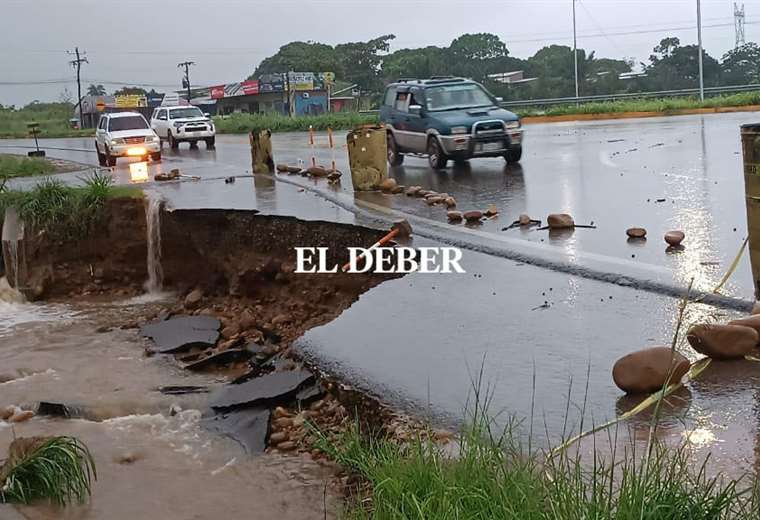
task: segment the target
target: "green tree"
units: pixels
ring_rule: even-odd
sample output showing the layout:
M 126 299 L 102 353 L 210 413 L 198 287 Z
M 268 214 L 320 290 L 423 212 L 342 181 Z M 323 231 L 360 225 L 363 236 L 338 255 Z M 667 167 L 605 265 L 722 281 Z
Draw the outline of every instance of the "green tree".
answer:
M 393 81 L 403 78 L 427 78 L 437 75 L 448 75 L 453 74 L 452 64 L 447 50 L 436 46 L 430 46 L 420 49 L 404 49 L 398 50 L 384 58 L 382 65 L 382 76 L 387 81 Z
M 666 59 L 672 55 L 674 51 L 680 47 L 680 40 L 676 37 L 666 37 L 660 41 L 660 42 L 653 50 L 654 54 L 650 56 L 650 60 L 653 64 L 662 59 Z
M 666 49 L 660 49 L 663 41 L 670 40 L 677 40 L 677 38 L 664 39 L 659 46 L 654 49 L 659 55 L 650 57 L 651 64 L 646 68 L 647 76 L 647 88 L 654 90 L 667 90 L 687 88 L 693 88 L 699 85 L 699 70 L 698 49 L 697 45 L 677 46 Z M 716 86 L 720 84 L 721 78 L 721 67 L 718 61 L 703 51 L 703 73 L 705 86 Z
M 114 92 L 114 96 L 129 95 L 143 95 L 143 96 L 147 95 L 147 91 L 141 87 L 131 86 L 125 86 L 120 89 L 115 91 Z
M 341 77 L 342 71 L 338 57 L 336 53 L 336 49 L 329 45 L 315 42 L 302 42 L 298 41 L 289 43 L 281 47 L 276 54 L 263 60 L 248 79 L 254 79 L 264 74 L 279 73 L 292 71 L 305 72 L 321 72 L 330 71 Z
M 107 94 L 105 87 L 101 84 L 96 85 L 94 84 L 90 84 L 87 89 L 87 94 L 93 96 L 102 96 Z
M 755 83 L 760 81 L 760 48 L 755 42 L 749 42 L 739 47 L 731 50 L 723 56 L 721 65 L 724 83 L 734 85 L 738 84 Z
M 396 35 L 388 34 L 373 39 L 366 42 L 356 42 L 336 45 L 335 52 L 338 58 L 343 79 L 356 84 L 363 90 L 374 92 L 381 90 L 382 86 L 380 79 L 381 66 L 383 61 L 382 53 L 387 53 L 390 47 L 389 42 L 394 39 Z

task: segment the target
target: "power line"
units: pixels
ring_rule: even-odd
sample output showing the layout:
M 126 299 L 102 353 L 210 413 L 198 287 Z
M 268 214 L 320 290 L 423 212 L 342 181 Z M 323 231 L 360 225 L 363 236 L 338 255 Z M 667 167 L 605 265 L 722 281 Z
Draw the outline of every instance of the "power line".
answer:
M 191 61 L 186 61 L 178 64 L 177 67 L 180 68 L 184 68 L 185 72 L 183 81 L 183 85 L 187 90 L 187 99 L 189 104 L 191 100 L 191 91 L 189 71 L 189 67 L 195 65 L 195 62 Z
M 88 63 L 87 58 L 83 55 L 87 52 L 83 52 L 81 56 L 78 47 L 75 47 L 74 53 L 68 53 L 76 56 L 76 58 L 69 62 L 76 71 L 76 77 L 78 93 L 77 104 L 79 108 L 79 115 L 80 127 L 84 124 L 83 118 L 82 102 L 81 81 L 80 72 L 82 63 Z

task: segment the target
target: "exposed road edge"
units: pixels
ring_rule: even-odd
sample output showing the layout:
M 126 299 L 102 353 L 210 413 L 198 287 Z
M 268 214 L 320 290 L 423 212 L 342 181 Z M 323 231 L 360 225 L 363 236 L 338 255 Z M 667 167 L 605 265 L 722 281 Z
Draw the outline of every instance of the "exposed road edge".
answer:
M 561 122 L 606 120 L 659 117 L 700 114 L 726 113 L 745 112 L 755 112 L 760 111 L 760 105 L 748 105 L 744 106 L 713 107 L 707 108 L 682 109 L 663 111 L 619 112 L 611 112 L 590 114 L 586 113 L 567 114 L 550 116 L 525 116 L 521 118 L 522 124 L 531 124 Z

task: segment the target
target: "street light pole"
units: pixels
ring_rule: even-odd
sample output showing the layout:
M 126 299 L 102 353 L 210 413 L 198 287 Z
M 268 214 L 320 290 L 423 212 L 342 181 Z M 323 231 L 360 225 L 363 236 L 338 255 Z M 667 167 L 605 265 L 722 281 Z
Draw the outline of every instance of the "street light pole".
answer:
M 697 14 L 698 36 L 698 56 L 699 76 L 699 80 L 700 100 L 704 102 L 704 90 L 703 67 L 703 56 L 702 37 L 701 14 L 701 0 L 697 0 Z
M 576 9 L 575 4 L 576 0 L 572 0 L 573 26 L 573 44 L 574 66 L 575 88 L 575 92 L 576 102 L 579 95 L 578 70 L 577 47 L 576 24 Z

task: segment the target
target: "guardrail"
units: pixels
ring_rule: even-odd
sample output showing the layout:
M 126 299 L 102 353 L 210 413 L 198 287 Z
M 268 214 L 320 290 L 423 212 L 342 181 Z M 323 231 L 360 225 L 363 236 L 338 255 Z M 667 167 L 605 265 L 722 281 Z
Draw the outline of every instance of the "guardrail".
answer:
M 598 95 L 574 97 L 551 98 L 502 101 L 501 107 L 529 107 L 571 104 L 580 104 L 590 102 L 598 102 L 634 99 L 670 97 L 683 97 L 699 95 L 699 88 L 644 92 L 639 92 L 603 95 Z M 760 84 L 752 84 L 748 85 L 739 85 L 712 87 L 704 88 L 705 96 L 711 96 L 760 90 Z M 361 114 L 377 114 L 379 110 L 363 110 Z

